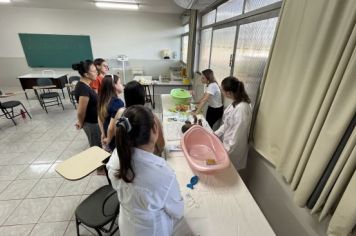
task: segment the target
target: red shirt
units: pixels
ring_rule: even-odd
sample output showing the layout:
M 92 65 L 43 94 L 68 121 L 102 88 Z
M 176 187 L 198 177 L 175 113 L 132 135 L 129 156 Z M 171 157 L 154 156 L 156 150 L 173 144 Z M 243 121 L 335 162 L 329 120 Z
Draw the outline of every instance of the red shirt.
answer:
M 99 89 L 100 89 L 103 78 L 101 75 L 98 75 L 95 80 L 90 83 L 90 87 L 95 90 L 99 91 Z

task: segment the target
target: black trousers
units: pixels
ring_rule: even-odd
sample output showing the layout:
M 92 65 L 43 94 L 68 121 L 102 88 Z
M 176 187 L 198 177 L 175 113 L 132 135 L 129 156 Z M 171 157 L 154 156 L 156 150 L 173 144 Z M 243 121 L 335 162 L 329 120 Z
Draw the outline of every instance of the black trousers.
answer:
M 206 115 L 206 119 L 210 127 L 213 128 L 213 126 L 218 120 L 222 118 L 224 110 L 224 107 L 222 106 L 218 108 L 214 108 L 209 106 L 208 107 Z

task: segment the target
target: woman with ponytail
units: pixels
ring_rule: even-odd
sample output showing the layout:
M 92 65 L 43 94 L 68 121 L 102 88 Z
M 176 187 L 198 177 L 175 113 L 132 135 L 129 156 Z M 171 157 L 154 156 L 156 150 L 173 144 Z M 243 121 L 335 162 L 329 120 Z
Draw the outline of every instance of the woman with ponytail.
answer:
M 222 82 L 222 91 L 225 97 L 234 100 L 225 110 L 223 116 L 223 123 L 215 133 L 221 139 L 226 150 L 229 154 L 230 160 L 234 165 L 237 170 L 242 169 L 246 167 L 247 156 L 248 152 L 248 137 L 251 119 L 252 117 L 252 110 L 250 104 L 250 100 L 245 90 L 243 82 L 239 81 L 236 77 L 231 76 L 225 78 Z
M 151 110 L 141 105 L 132 105 L 123 112 L 116 125 L 116 147 L 107 165 L 109 177 L 117 191 L 120 204 L 119 225 L 120 235 L 131 236 L 169 236 L 173 234 L 173 227 L 175 222 L 183 216 L 183 211 L 184 205 L 174 171 L 170 169 L 165 160 L 153 154 L 158 136 L 158 125 Z
M 76 64 L 72 64 L 72 69 L 78 71 L 81 77 L 80 81 L 76 84 L 75 91 L 75 97 L 78 103 L 77 114 L 77 118 L 76 129 L 83 129 L 89 141 L 90 147 L 95 146 L 101 147 L 100 132 L 98 124 L 97 113 L 97 94 L 91 89 L 89 85 L 91 81 L 94 81 L 97 75 L 97 71 L 92 61 L 90 60 L 86 60 Z
M 103 146 L 107 151 L 112 152 L 115 147 L 115 116 L 118 110 L 124 107 L 124 103 L 119 97 L 123 90 L 123 87 L 121 83 L 120 78 L 116 75 L 106 75 L 102 81 L 101 88 L 99 92 L 98 107 L 98 119 L 99 125 L 101 132 L 101 141 Z

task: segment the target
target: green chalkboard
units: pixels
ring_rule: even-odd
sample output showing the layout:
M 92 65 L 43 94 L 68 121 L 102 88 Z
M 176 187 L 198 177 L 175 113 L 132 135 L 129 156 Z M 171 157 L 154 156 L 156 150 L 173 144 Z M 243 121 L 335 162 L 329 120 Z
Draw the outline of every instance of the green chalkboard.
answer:
M 77 35 L 64 35 L 42 34 L 30 34 L 20 33 L 19 35 L 20 39 L 28 65 L 28 66 L 33 67 L 63 68 L 71 68 L 71 65 L 80 61 L 88 59 L 92 60 L 93 56 L 91 47 L 90 38 L 89 36 Z

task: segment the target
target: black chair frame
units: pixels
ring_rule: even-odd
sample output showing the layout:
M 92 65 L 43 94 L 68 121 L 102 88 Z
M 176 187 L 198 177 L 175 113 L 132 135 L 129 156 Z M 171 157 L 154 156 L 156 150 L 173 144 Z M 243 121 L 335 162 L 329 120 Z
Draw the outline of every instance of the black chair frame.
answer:
M 50 79 L 44 78 L 42 78 L 37 80 L 38 85 L 40 88 L 39 90 L 43 92 L 39 94 L 37 94 L 37 90 L 35 88 L 35 92 L 40 102 L 41 107 L 45 109 L 46 113 L 48 113 L 47 107 L 54 106 L 58 105 L 59 107 L 61 104 L 63 111 L 64 109 L 64 107 L 61 99 L 59 93 L 51 91 L 51 88 L 41 88 L 41 86 L 44 86 L 53 85 L 52 81 Z M 48 99 L 52 99 L 53 100 L 45 101 Z M 48 80 L 46 81 L 42 81 L 46 79 Z
M 77 235 L 79 236 L 79 228 L 80 224 L 82 224 L 88 227 L 92 228 L 97 232 L 99 236 L 102 236 L 102 232 L 106 234 L 112 235 L 119 229 L 118 225 L 116 225 L 116 221 L 119 214 L 120 206 L 119 202 L 116 208 L 110 213 L 106 211 L 107 206 L 110 201 L 114 200 L 118 201 L 117 195 L 117 191 L 116 190 L 112 188 L 111 182 L 108 176 L 108 172 L 106 168 L 103 169 L 105 169 L 106 177 L 108 181 L 109 184 L 102 187 L 98 189 L 93 193 L 78 206 L 75 215 L 76 227 Z M 87 225 L 86 222 L 82 222 L 80 219 L 78 211 L 80 205 L 96 193 L 111 188 L 102 201 L 101 210 L 102 215 L 105 217 L 109 217 L 111 219 L 108 219 L 100 224 L 99 224 L 94 227 L 92 226 L 94 225 Z M 110 224 L 109 228 L 105 228 L 105 227 L 105 226 L 110 223 Z M 114 229 L 115 224 L 116 226 Z
M 70 101 L 73 105 L 76 110 L 76 103 L 75 94 L 73 90 L 71 90 L 71 87 L 70 87 L 73 81 L 79 81 L 80 79 L 80 77 L 78 76 L 71 76 L 70 78 L 69 76 L 67 90 L 70 100 Z
M 11 119 L 15 126 L 17 125 L 17 124 L 14 119 L 14 118 L 22 115 L 21 112 L 17 114 L 15 114 L 14 109 L 16 107 L 20 105 L 21 105 L 25 113 L 32 119 L 31 115 L 29 113 L 25 107 L 21 102 L 17 101 L 9 101 L 7 102 L 0 102 L 0 108 L 3 113 L 3 115 L 0 115 L 0 116 L 4 116 L 8 119 Z M 15 103 L 14 102 L 17 104 L 15 105 L 11 105 L 11 103 Z M 5 106 L 8 105 L 10 106 Z

